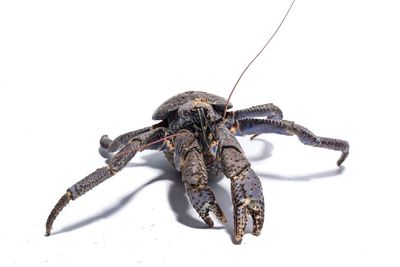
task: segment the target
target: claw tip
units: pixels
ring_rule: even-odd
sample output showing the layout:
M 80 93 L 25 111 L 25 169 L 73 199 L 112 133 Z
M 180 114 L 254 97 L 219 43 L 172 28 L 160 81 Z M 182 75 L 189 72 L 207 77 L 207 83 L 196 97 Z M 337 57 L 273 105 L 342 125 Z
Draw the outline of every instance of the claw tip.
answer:
M 259 236 L 261 233 L 261 231 L 253 231 L 253 235 L 255 236 Z
M 235 237 L 234 237 L 236 242 L 240 242 L 242 240 L 242 236 L 240 235 L 235 235 Z
M 225 216 L 223 214 L 223 216 L 219 218 L 220 222 L 225 223 L 227 223 L 227 220 Z
M 214 225 L 214 224 L 211 218 L 207 217 L 209 218 L 207 218 L 204 220 L 205 222 L 208 226 L 208 227 L 212 228 Z

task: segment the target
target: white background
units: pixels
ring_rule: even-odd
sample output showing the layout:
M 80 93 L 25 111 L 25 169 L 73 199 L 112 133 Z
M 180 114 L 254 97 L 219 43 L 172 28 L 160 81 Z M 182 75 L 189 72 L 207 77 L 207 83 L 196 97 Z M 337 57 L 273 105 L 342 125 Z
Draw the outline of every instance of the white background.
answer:
M 183 266 L 225 265 L 231 266 L 399 266 L 400 230 L 400 193 L 398 119 L 399 61 L 399 8 L 394 1 L 304 0 L 298 1 L 277 36 L 244 77 L 232 99 L 235 109 L 270 102 L 280 105 L 286 119 L 294 120 L 320 135 L 346 139 L 351 143 L 351 154 L 341 170 L 334 165 L 340 153 L 304 146 L 294 137 L 264 135 L 251 142 L 246 138 L 239 138 L 263 184 L 267 206 L 264 230 L 259 238 L 247 233 L 241 245 L 232 244 L 232 217 L 228 179 L 210 183 L 230 222 L 225 226 L 207 229 L 189 205 L 178 176 L 160 154 L 145 152 L 138 154 L 128 168 L 65 208 L 54 224 L 54 236 L 44 237 L 44 224 L 50 210 L 68 187 L 105 163 L 98 153 L 98 139 L 106 133 L 113 137 L 125 132 L 153 124 L 151 116 L 155 108 L 166 99 L 184 90 L 202 90 L 226 97 L 241 71 L 277 27 L 291 1 L 0 1 L 0 113 L 1 119 L 0 266 L 111 266 Z

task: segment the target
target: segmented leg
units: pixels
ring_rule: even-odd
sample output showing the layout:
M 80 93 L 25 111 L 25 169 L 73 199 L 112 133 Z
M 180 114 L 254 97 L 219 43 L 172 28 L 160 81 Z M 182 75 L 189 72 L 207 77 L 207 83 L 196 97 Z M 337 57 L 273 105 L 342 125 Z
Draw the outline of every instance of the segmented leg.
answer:
M 224 173 L 231 181 L 231 192 L 234 209 L 234 217 L 235 239 L 240 242 L 244 234 L 247 221 L 248 215 L 252 216 L 253 224 L 253 235 L 260 235 L 263 226 L 264 218 L 264 200 L 261 183 L 255 172 L 251 168 L 250 163 L 245 156 L 241 147 L 236 139 L 230 131 L 226 127 L 222 126 L 217 131 L 218 138 L 220 142 L 219 149 L 219 156 L 221 159 Z
M 142 134 L 135 137 L 131 140 L 113 157 L 108 165 L 98 169 L 81 180 L 69 188 L 65 194 L 60 199 L 51 212 L 47 220 L 46 227 L 46 236 L 50 235 L 51 229 L 54 221 L 63 208 L 68 204 L 70 200 L 74 200 L 83 195 L 87 192 L 106 180 L 124 168 L 135 155 L 144 145 L 160 139 L 165 136 L 165 128 L 159 128 Z M 164 144 L 162 142 L 151 145 L 145 149 L 161 149 Z
M 186 130 L 179 133 L 182 133 L 175 138 L 175 145 L 174 164 L 178 171 L 182 171 L 182 179 L 184 183 L 186 191 L 192 205 L 206 224 L 211 227 L 215 225 L 209 215 L 211 210 L 222 223 L 226 223 L 226 218 L 218 204 L 213 193 L 208 185 L 208 181 L 207 172 L 203 157 L 200 151 L 200 147 L 196 139 L 193 134 Z
M 260 105 L 254 106 L 253 106 L 249 108 L 230 112 L 227 113 L 227 121 L 232 123 L 237 120 L 240 120 L 245 118 L 266 117 L 269 119 L 280 120 L 283 118 L 283 114 L 279 107 L 278 107 L 271 103 L 267 104 Z
M 163 126 L 161 121 L 161 123 L 148 127 L 147 127 L 133 131 L 123 134 L 119 136 L 113 140 L 108 137 L 108 135 L 103 135 L 100 140 L 100 146 L 105 149 L 109 152 L 115 152 L 134 138 L 139 135 L 145 133 Z
M 262 119 L 243 119 L 238 121 L 237 121 L 233 129 L 231 130 L 236 131 L 236 135 L 258 134 L 267 133 L 275 133 L 285 135 L 296 135 L 301 142 L 306 145 L 340 151 L 342 152 L 341 156 L 337 162 L 337 165 L 340 166 L 344 161 L 347 157 L 349 153 L 349 146 L 348 142 L 343 140 L 317 136 L 310 131 L 306 128 L 291 121 L 282 120 Z

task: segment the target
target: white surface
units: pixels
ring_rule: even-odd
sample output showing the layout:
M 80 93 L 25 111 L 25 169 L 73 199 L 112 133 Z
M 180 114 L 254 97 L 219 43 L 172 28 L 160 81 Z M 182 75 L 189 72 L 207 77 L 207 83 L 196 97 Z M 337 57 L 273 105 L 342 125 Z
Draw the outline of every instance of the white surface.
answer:
M 152 111 L 168 97 L 186 90 L 203 90 L 226 97 L 240 72 L 274 30 L 291 1 L 270 1 L 147 1 L 143 3 L 128 1 L 1 1 L 0 6 L 0 94 L 2 183 L 1 188 L 0 266 L 162 266 L 203 265 L 249 266 L 399 266 L 400 231 L 399 227 L 400 179 L 398 171 L 398 98 L 394 94 L 399 88 L 399 19 L 397 1 L 298 1 L 281 30 L 265 52 L 244 77 L 232 99 L 236 109 L 271 101 L 280 106 L 286 118 L 298 122 L 320 135 L 347 139 L 351 145 L 351 153 L 342 171 L 334 165 L 340 153 L 302 146 L 295 137 L 263 136 L 252 142 L 245 138 L 240 140 L 262 181 L 267 205 L 265 226 L 259 238 L 247 233 L 241 245 L 231 243 L 232 217 L 228 179 L 211 184 L 229 220 L 227 228 L 206 229 L 189 205 L 178 177 L 160 155 L 146 152 L 137 155 L 130 167 L 67 207 L 55 221 L 52 237 L 44 237 L 44 223 L 52 207 L 69 186 L 105 163 L 97 152 L 99 136 L 106 133 L 113 137 L 124 132 L 151 124 Z

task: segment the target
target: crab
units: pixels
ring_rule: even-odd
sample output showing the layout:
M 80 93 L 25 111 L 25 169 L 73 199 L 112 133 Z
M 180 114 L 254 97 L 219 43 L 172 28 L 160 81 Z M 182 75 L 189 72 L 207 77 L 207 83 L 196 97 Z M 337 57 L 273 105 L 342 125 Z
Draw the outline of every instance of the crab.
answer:
M 253 224 L 252 233 L 257 236 L 261 233 L 264 220 L 264 199 L 261 182 L 252 168 L 241 146 L 235 136 L 256 135 L 267 133 L 272 133 L 291 136 L 296 135 L 301 142 L 306 145 L 340 151 L 341 155 L 337 162 L 339 167 L 349 154 L 349 143 L 343 140 L 317 136 L 306 128 L 292 121 L 284 120 L 281 110 L 272 103 L 254 106 L 246 109 L 231 111 L 225 110 L 232 108 L 232 104 L 224 98 L 209 93 L 198 91 L 189 91 L 177 95 L 169 99 L 159 106 L 154 113 L 152 119 L 162 121 L 150 126 L 123 134 L 112 140 L 106 134 L 100 138 L 100 147 L 111 153 L 115 153 L 107 165 L 93 172 L 69 188 L 52 210 L 47 220 L 46 227 L 46 236 L 50 235 L 51 229 L 54 221 L 60 212 L 71 200 L 75 200 L 120 171 L 127 165 L 138 152 L 146 149 L 162 151 L 166 158 L 181 175 L 188 198 L 202 220 L 211 228 L 214 224 L 210 216 L 211 211 L 220 222 L 225 223 L 227 219 L 219 205 L 214 194 L 208 184 L 208 179 L 224 174 L 230 180 L 234 222 L 234 239 L 240 243 L 245 232 L 248 218 L 251 217 Z

